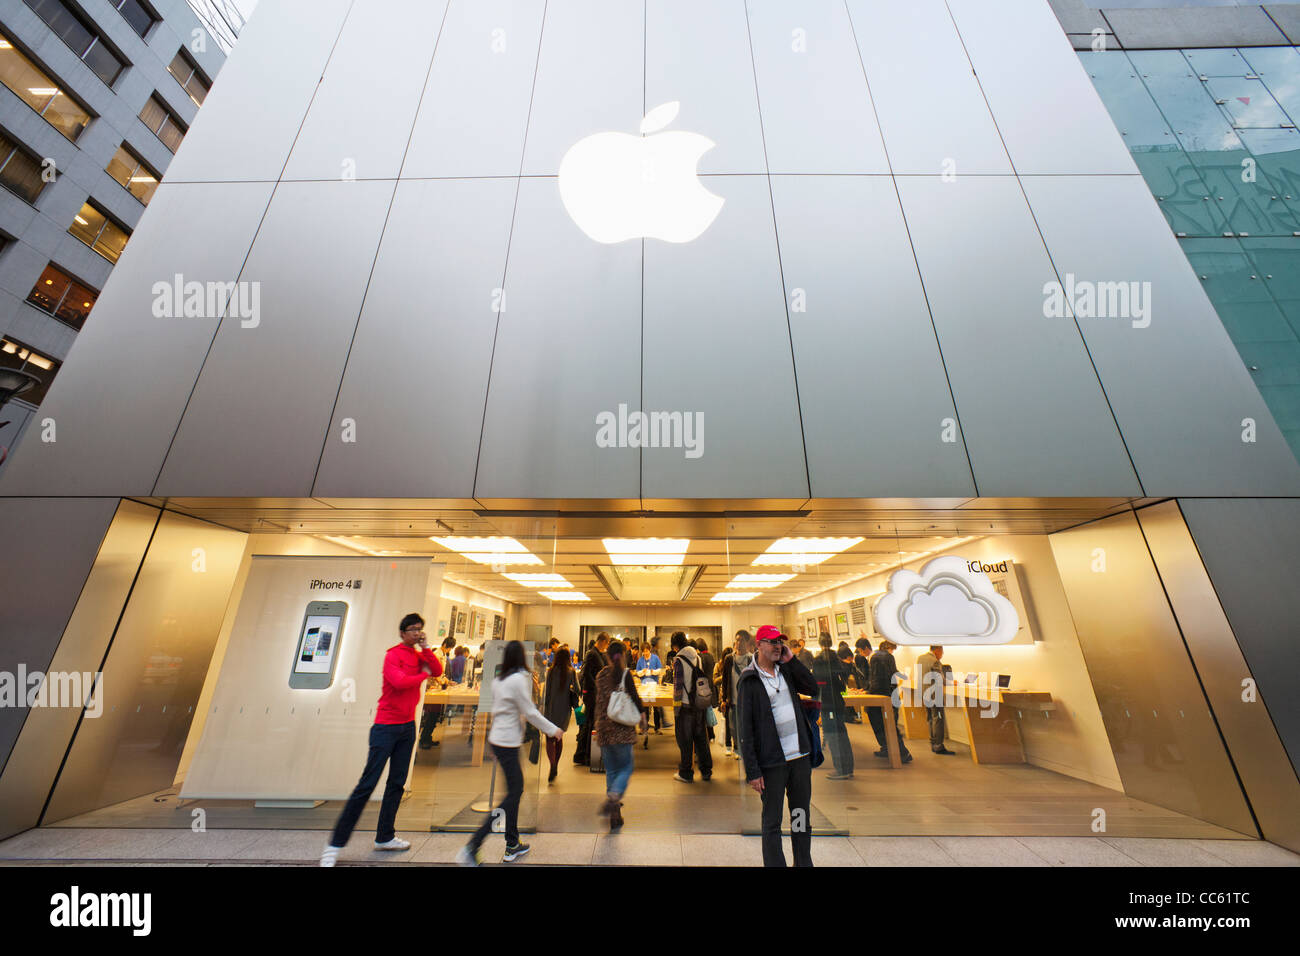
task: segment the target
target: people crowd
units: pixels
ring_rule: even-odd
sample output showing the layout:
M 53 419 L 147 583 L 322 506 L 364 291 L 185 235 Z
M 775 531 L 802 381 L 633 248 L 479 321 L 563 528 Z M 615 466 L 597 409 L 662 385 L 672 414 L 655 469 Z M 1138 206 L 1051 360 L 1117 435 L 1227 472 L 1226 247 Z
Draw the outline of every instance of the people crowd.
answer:
M 811 866 L 811 772 L 829 756 L 827 782 L 853 779 L 856 767 L 848 727 L 862 718 L 844 699 L 850 688 L 893 697 L 899 676 L 892 642 L 884 639 L 875 650 L 865 636 L 852 647 L 822 631 L 815 656 L 800 639 L 790 639 L 776 627 L 767 624 L 753 633 L 741 628 L 716 659 L 707 641 L 673 631 L 662 659 L 658 637 L 624 642 L 600 631 L 589 643 L 580 663 L 571 648 L 555 637 L 529 657 L 520 641 L 506 643 L 499 672 L 492 677 L 492 719 L 487 741 L 505 782 L 505 796 L 459 853 L 458 863 L 478 866 L 480 849 L 494 830 L 504 830 L 506 863 L 530 851 L 519 837 L 518 811 L 525 784 L 519 751 L 532 740 L 530 760 L 538 763 L 538 742 L 544 734 L 549 785 L 556 781 L 566 733 L 576 723 L 574 764 L 605 772 L 605 799 L 597 811 L 613 833 L 622 828 L 638 739 L 673 729 L 678 752 L 674 781 L 707 784 L 714 777 L 714 745 L 720 735 L 724 758 L 739 761 L 744 782 L 760 796 L 763 865 L 785 866 L 780 824 L 789 805 L 795 866 Z M 455 712 L 446 704 L 424 704 L 420 687 L 440 688 L 476 681 L 483 655 L 447 637 L 434 652 L 424 647 L 423 619 L 412 613 L 399 626 L 400 643 L 387 652 L 381 696 L 362 778 L 344 807 L 321 862 L 332 867 L 387 764 L 389 773 L 376 836 L 376 849 L 403 850 L 410 845 L 395 835 L 394 822 L 416 737 L 422 750 L 438 746 L 432 731 Z M 944 709 L 936 694 L 944 682 L 943 647 L 933 646 L 917 660 L 918 684 L 933 753 L 947 755 Z M 900 725 L 901 707 L 895 707 L 893 726 L 887 727 L 880 707 L 867 707 L 878 756 L 888 758 L 892 733 L 903 763 L 912 761 Z M 672 723 L 664 714 L 671 691 Z M 417 736 L 413 709 L 422 715 Z

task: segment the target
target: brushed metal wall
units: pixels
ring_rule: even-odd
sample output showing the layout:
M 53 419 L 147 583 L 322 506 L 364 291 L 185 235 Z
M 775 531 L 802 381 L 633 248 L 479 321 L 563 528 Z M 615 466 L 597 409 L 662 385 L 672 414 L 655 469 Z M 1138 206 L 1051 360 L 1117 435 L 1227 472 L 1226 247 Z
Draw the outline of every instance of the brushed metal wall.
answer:
M 1144 185 L 1124 145 L 1045 0 L 916 0 L 906 5 L 669 0 L 613 4 L 592 0 L 283 0 L 260 9 L 226 65 L 41 409 L 59 424 L 56 443 L 30 429 L 0 478 L 0 494 L 393 495 L 510 501 L 573 498 L 662 502 L 712 498 L 1300 495 L 1298 465 Z M 715 144 L 699 158 L 700 183 L 725 201 L 716 220 L 692 243 L 632 239 L 606 247 L 586 237 L 561 204 L 556 174 L 568 149 L 595 132 L 637 133 L 644 112 L 672 100 L 681 107 L 667 134 L 698 133 Z M 681 448 L 598 447 L 596 417 L 621 406 L 704 416 L 703 454 L 688 458 Z M 188 280 L 259 283 L 262 315 L 254 328 L 236 314 L 159 318 L 152 288 L 179 273 Z M 1044 315 L 1045 286 L 1067 280 L 1150 283 L 1150 321 Z
M 1259 835 L 1244 795 L 1135 515 L 1128 512 L 1049 535 L 1125 794 L 1252 836 Z
M 1273 715 L 1274 709 L 1285 720 L 1291 716 L 1293 694 L 1282 676 L 1296 673 L 1295 645 L 1253 655 L 1257 669 L 1249 666 L 1176 501 L 1137 510 L 1136 514 L 1185 642 L 1264 837 L 1300 852 L 1300 782 L 1279 734 L 1284 728 Z M 1221 563 L 1222 538 L 1202 537 L 1202 548 L 1209 553 L 1220 552 L 1214 563 Z M 1253 592 L 1250 603 L 1285 597 L 1280 592 Z M 1250 620 L 1241 620 L 1242 632 L 1254 643 Z M 1226 530 L 1228 538 L 1242 534 L 1241 522 Z M 1288 527 L 1300 527 L 1300 515 L 1292 514 Z M 1269 563 L 1262 553 L 1252 563 Z M 1260 542 L 1255 538 L 1251 551 L 1259 551 Z M 1261 683 L 1271 688 L 1267 699 Z

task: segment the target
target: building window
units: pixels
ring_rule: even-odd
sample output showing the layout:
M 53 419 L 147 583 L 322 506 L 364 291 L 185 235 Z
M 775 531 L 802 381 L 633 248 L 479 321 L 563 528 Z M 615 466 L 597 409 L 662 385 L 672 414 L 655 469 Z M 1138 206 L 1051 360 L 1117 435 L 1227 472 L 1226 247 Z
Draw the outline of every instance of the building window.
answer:
M 123 144 L 118 149 L 106 168 L 108 173 L 143 204 L 147 205 L 158 186 L 158 175 L 150 170 L 140 159 Z
M 125 62 L 105 44 L 103 39 L 91 24 L 74 11 L 62 0 L 25 0 L 26 4 L 44 20 L 51 29 L 104 83 L 110 87 L 125 68 Z
M 86 201 L 68 231 L 74 236 L 110 261 L 116 263 L 129 237 L 129 232 L 112 221 L 100 209 Z
M 157 136 L 173 154 L 179 146 L 185 134 L 185 129 L 155 94 L 148 101 L 138 116 L 147 128 Z
M 41 381 L 34 387 L 18 396 L 20 400 L 37 407 L 44 397 L 61 364 L 56 360 L 33 350 L 16 340 L 4 336 L 0 341 L 0 366 L 26 371 Z
M 110 0 L 113 6 L 119 11 L 130 26 L 143 38 L 147 36 L 154 23 L 159 22 L 158 18 L 138 0 Z
M 34 203 L 46 184 L 43 178 L 40 162 L 22 149 L 10 138 L 0 131 L 0 184 L 17 195 L 29 204 Z
M 200 70 L 182 47 L 171 62 L 168 69 L 177 80 L 196 105 L 202 106 L 210 87 L 210 82 L 205 78 Z
M 49 263 L 26 300 L 35 307 L 60 319 L 79 330 L 83 325 L 98 296 L 96 291 L 74 279 L 52 264 Z
M 71 141 L 75 141 L 89 122 L 89 114 L 69 98 L 67 94 L 28 58 L 20 52 L 6 36 L 0 33 L 0 81 Z

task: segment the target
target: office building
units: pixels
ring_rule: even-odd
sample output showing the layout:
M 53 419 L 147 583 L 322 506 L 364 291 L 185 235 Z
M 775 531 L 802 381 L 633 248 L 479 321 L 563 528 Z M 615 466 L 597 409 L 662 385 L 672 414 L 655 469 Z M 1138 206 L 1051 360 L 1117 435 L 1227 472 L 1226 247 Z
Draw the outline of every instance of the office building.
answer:
M 0 25 L 0 194 L 0 452 L 0 466 L 29 427 L 146 208 L 226 56 L 183 0 L 106 0 L 94 4 L 63 0 L 17 0 L 4 4 Z

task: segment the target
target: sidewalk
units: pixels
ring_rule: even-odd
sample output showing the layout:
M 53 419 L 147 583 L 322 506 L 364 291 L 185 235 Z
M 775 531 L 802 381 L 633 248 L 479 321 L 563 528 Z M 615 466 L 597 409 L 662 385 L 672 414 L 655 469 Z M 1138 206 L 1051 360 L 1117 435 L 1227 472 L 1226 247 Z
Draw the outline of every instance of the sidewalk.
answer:
M 1174 866 L 1179 867 L 1300 866 L 1300 855 L 1262 841 L 1236 840 L 1109 838 L 1097 837 L 819 837 L 813 839 L 813 858 L 817 866 Z M 204 833 L 173 829 L 53 828 L 28 831 L 0 843 L 0 866 L 61 865 L 315 865 L 329 834 L 323 830 L 214 830 Z M 734 835 L 540 833 L 523 835 L 533 850 L 518 862 L 523 865 L 761 866 L 759 837 Z M 359 830 L 340 856 L 340 865 L 453 865 L 456 851 L 465 843 L 466 833 L 399 833 L 412 844 L 409 850 L 399 853 L 373 851 L 373 835 Z M 498 863 L 504 842 L 493 836 L 480 854 L 485 863 Z M 788 861 L 792 859 L 788 838 L 785 849 Z

